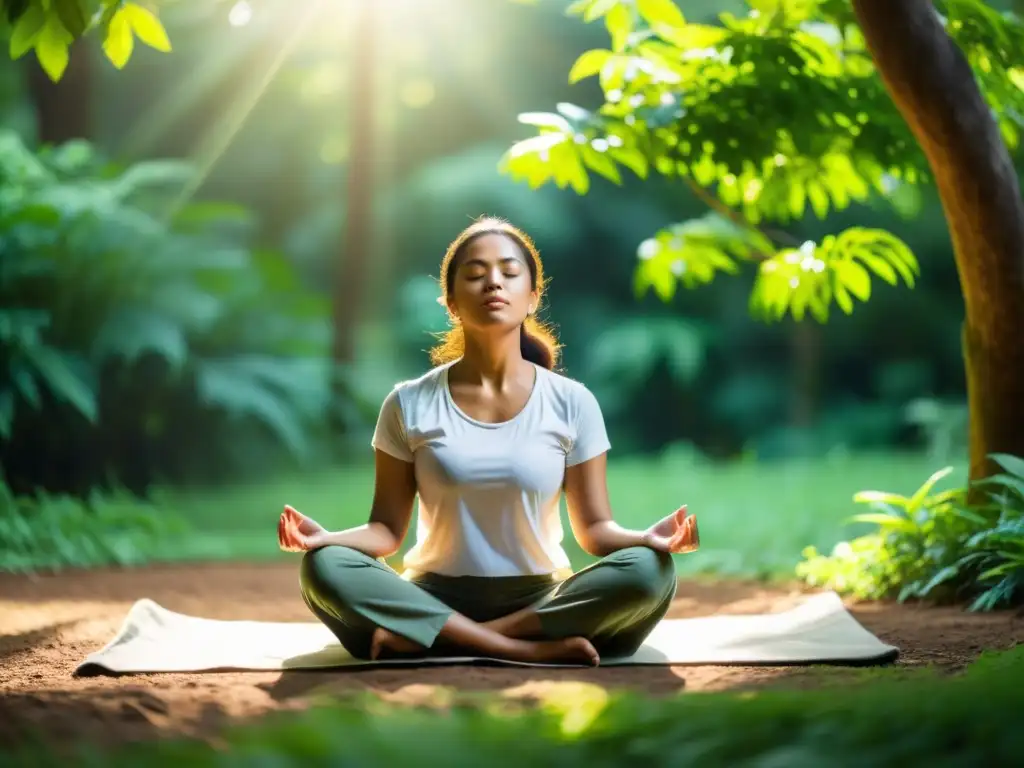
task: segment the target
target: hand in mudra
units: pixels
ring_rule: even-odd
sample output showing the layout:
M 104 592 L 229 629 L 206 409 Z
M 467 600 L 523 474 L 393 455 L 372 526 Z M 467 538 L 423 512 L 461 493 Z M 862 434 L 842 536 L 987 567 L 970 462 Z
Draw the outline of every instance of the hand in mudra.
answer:
M 695 551 L 699 548 L 699 536 L 695 514 L 687 514 L 687 506 L 683 505 L 677 510 L 649 528 L 645 533 L 646 544 L 653 549 L 674 554 L 688 553 Z
M 287 504 L 278 521 L 278 539 L 280 548 L 287 552 L 304 552 L 322 546 L 326 530 L 312 519 L 299 512 Z

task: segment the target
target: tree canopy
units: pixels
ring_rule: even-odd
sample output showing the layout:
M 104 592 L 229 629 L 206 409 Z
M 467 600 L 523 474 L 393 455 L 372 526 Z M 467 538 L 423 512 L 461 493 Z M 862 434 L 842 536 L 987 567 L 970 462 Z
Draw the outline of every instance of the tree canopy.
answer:
M 596 110 L 561 102 L 556 111 L 521 114 L 520 121 L 537 128 L 537 135 L 516 143 L 502 159 L 501 170 L 535 188 L 550 183 L 586 195 L 595 174 L 620 185 L 625 170 L 641 178 L 658 175 L 683 181 L 713 209 L 707 216 L 666 227 L 639 245 L 635 289 L 671 300 L 679 284 L 691 288 L 755 265 L 750 309 L 767 319 L 811 316 L 824 323 L 834 301 L 844 313 L 871 296 L 872 277 L 913 287 L 920 268 L 909 247 L 888 231 L 857 226 L 815 242 L 800 242 L 768 225 L 784 227 L 811 212 L 819 219 L 875 196 L 897 205 L 896 191 L 929 182 L 928 162 L 879 78 L 850 4 L 842 0 L 749 0 L 745 17 L 722 12 L 716 25 L 689 22 L 673 0 L 576 0 L 566 11 L 588 23 L 602 20 L 610 37 L 609 47 L 583 52 L 568 74 L 571 84 L 597 77 L 605 100 Z M 1015 15 L 997 12 L 979 0 L 948 0 L 936 4 L 949 34 L 964 51 L 1010 148 L 1018 146 L 1024 118 L 1024 67 L 1014 53 L 1024 49 L 1024 26 Z

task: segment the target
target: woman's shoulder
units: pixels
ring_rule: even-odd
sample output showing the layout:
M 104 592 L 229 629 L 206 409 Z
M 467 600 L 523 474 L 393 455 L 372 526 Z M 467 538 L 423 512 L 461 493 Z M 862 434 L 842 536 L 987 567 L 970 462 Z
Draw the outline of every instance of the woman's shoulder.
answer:
M 553 398 L 563 403 L 574 411 L 584 408 L 596 402 L 596 398 L 586 384 L 562 372 L 540 368 L 542 374 L 545 378 L 549 386 L 547 388 Z
M 389 397 L 404 400 L 434 393 L 442 383 L 444 373 L 451 363 L 445 363 L 437 366 L 417 376 L 399 381 L 393 387 Z

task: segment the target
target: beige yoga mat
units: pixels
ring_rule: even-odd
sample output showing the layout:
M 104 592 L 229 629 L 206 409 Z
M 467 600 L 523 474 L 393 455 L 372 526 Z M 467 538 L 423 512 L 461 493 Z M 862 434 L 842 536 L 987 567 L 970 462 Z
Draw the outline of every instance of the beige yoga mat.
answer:
M 213 620 L 180 614 L 164 608 L 147 598 L 134 603 L 117 635 L 105 647 L 89 655 L 76 669 L 75 675 L 244 670 L 281 670 L 365 667 L 376 665 L 413 665 L 488 663 L 524 665 L 501 660 L 461 657 L 391 660 L 384 662 L 366 662 L 350 656 L 327 628 L 318 622 L 298 623 Z M 898 648 L 885 644 L 855 620 L 836 593 L 828 592 L 811 596 L 792 610 L 771 614 L 747 615 L 718 615 L 662 621 L 634 656 L 602 659 L 602 665 L 762 665 L 886 663 L 898 657 Z

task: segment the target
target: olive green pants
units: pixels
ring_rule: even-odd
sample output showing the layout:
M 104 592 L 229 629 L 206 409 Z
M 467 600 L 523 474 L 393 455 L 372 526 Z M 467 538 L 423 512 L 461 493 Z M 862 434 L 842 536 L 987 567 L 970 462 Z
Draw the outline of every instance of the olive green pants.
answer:
M 642 546 L 620 550 L 562 580 L 549 576 L 480 577 L 453 577 L 427 573 L 407 579 L 381 561 L 347 547 L 329 546 L 304 554 L 300 571 L 301 593 L 311 612 L 335 634 L 343 646 L 356 658 L 368 659 L 373 631 L 379 626 L 424 646 L 430 655 L 443 655 L 446 650 L 434 646 L 439 633 L 454 611 L 478 622 L 489 621 L 532 605 L 543 629 L 542 640 L 579 636 L 588 638 L 603 657 L 627 656 L 636 651 L 666 612 L 676 591 L 676 573 L 671 557 Z

